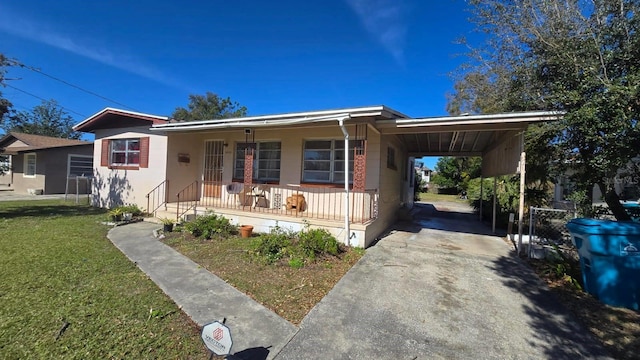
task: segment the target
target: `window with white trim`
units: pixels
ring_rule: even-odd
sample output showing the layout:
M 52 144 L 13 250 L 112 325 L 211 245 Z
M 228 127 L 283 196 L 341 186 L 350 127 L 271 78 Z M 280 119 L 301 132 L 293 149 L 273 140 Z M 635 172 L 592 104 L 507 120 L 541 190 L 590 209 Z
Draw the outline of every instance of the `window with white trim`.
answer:
M 114 139 L 110 141 L 110 165 L 115 166 L 138 166 L 140 163 L 140 139 Z
M 272 142 L 243 143 L 236 143 L 234 169 L 234 179 L 244 179 L 245 150 L 249 148 L 255 149 L 253 165 L 253 180 L 268 182 L 274 181 L 278 182 L 280 179 L 281 155 L 281 142 L 274 141 Z
M 36 153 L 26 153 L 28 154 L 24 154 L 24 167 L 23 176 L 28 177 L 35 177 L 36 175 Z
M 316 183 L 344 183 L 345 156 L 344 149 L 344 139 L 337 139 L 335 140 L 305 140 L 304 145 L 302 181 Z M 349 157 L 349 183 L 353 183 L 353 155 Z M 354 143 L 352 140 L 349 144 L 349 150 L 350 154 L 354 154 Z
M 93 176 L 93 157 L 86 155 L 79 155 L 69 154 L 68 161 L 68 176 Z

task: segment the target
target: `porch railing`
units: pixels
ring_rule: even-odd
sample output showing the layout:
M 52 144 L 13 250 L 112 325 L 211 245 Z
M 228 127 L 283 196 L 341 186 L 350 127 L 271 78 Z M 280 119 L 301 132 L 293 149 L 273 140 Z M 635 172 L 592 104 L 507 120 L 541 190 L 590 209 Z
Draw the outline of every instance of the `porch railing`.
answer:
M 323 220 L 333 220 L 340 221 L 344 219 L 345 196 L 342 188 L 289 185 L 254 184 L 248 186 L 241 183 L 205 182 L 204 187 L 216 189 L 208 192 L 214 196 L 201 196 L 198 207 L 212 208 L 233 209 L 245 211 Z M 352 223 L 366 223 L 377 218 L 379 197 L 377 190 L 367 190 L 363 191 L 349 191 L 349 218 Z
M 146 194 L 147 202 L 147 212 L 151 215 L 155 215 L 155 213 L 160 207 L 164 205 L 166 211 L 166 205 L 168 201 L 168 191 L 169 181 L 165 180 L 158 185 L 148 193 Z
M 181 216 L 185 215 L 189 211 L 194 208 L 194 212 L 198 204 L 199 196 L 199 192 L 198 181 L 194 181 L 194 182 L 190 184 L 177 193 L 176 220 L 179 221 Z

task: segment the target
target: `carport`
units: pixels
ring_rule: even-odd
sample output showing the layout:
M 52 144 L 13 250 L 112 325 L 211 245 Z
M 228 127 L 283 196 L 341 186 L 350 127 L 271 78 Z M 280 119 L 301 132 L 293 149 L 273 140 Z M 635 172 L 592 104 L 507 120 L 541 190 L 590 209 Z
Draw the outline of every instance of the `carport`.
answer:
M 561 113 L 549 111 L 536 111 L 534 112 L 506 113 L 486 115 L 467 115 L 406 119 L 380 120 L 376 122 L 376 126 L 382 134 L 391 134 L 399 136 L 407 148 L 409 156 L 417 157 L 430 156 L 448 156 L 459 157 L 478 156 L 482 157 L 482 178 L 494 177 L 494 190 L 492 228 L 495 233 L 496 215 L 496 176 L 520 174 L 519 218 L 518 239 L 522 239 L 522 228 L 524 208 L 524 199 L 526 164 L 526 155 L 524 149 L 524 132 L 529 124 L 557 120 L 561 117 Z M 523 248 L 519 242 L 518 249 Z

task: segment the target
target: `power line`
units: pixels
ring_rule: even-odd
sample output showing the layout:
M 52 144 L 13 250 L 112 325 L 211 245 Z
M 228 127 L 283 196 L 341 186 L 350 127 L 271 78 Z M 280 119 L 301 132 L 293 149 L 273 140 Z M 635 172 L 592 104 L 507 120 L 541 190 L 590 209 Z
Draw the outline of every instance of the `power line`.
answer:
M 34 94 L 18 88 L 9 84 L 3 84 L 6 86 L 13 89 L 41 100 L 46 102 L 50 100 L 48 100 Z M 59 107 L 84 118 L 87 118 L 87 116 L 73 110 L 60 105 L 58 105 Z
M 50 78 L 54 80 L 77 89 L 84 92 L 102 99 L 118 105 L 131 110 L 139 112 L 139 110 L 119 102 L 96 93 L 90 90 L 85 89 L 81 87 L 46 73 L 36 68 L 22 63 L 15 60 L 9 60 L 16 66 L 22 67 Z

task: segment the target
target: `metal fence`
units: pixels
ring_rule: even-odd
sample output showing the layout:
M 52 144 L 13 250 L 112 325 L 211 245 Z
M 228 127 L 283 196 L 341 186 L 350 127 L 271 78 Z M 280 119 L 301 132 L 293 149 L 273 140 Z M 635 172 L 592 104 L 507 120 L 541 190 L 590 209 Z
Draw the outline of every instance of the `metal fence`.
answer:
M 566 223 L 577 216 L 576 210 L 542 208 L 530 207 L 529 232 L 529 249 L 528 253 L 529 257 L 537 257 L 535 252 L 539 250 L 546 252 L 545 247 L 550 247 L 555 245 L 560 246 L 571 246 L 571 241 L 570 234 L 566 227 Z

